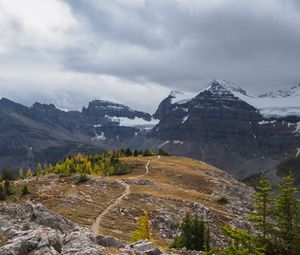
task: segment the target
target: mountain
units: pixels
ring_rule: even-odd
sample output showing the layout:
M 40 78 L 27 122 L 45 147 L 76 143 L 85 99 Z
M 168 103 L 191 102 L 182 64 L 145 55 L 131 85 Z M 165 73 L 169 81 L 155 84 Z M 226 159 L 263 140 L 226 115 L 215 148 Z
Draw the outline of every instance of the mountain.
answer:
M 144 142 L 139 134 L 143 134 L 145 128 L 153 127 L 154 121 L 150 114 L 145 113 L 132 110 L 128 107 L 117 104 L 104 101 L 92 101 L 87 108 L 83 108 L 82 112 L 74 111 L 67 112 L 59 110 L 52 104 L 48 105 L 44 104 L 36 103 L 31 107 L 26 107 L 4 98 L 0 100 L 0 167 L 12 167 L 16 172 L 18 168 L 36 167 L 37 162 L 46 162 L 50 163 L 67 155 L 80 152 L 85 153 L 90 153 L 105 150 L 122 144 L 126 144 L 129 140 L 134 139 L 138 145 Z
M 189 93 L 177 91 L 173 91 L 161 102 L 153 115 L 133 109 L 119 103 L 100 100 L 91 101 L 87 107 L 83 107 L 82 111 L 62 111 L 51 105 L 36 103 L 29 108 L 6 99 L 0 99 L 0 150 L 1 154 L 0 167 L 10 166 L 16 170 L 20 168 L 35 167 L 38 161 L 49 163 L 71 153 L 86 152 L 92 153 L 96 151 L 129 147 L 133 149 L 150 148 L 154 150 L 164 149 L 175 155 L 186 156 L 202 160 L 226 170 L 238 178 L 243 178 L 263 170 L 273 169 L 279 161 L 291 155 L 295 155 L 300 147 L 300 86 L 295 86 L 287 90 L 283 90 L 258 96 L 249 95 L 246 91 L 233 83 L 221 80 L 214 80 L 197 93 Z
M 269 118 L 264 114 L 266 109 L 258 107 L 260 101 L 270 99 L 261 97 L 252 97 L 244 90 L 233 83 L 217 80 L 213 80 L 209 85 L 195 95 L 185 97 L 184 93 L 172 93 L 162 101 L 154 115 L 160 119 L 160 123 L 150 132 L 149 137 L 160 141 L 158 147 L 163 148 L 176 155 L 187 155 L 210 163 L 216 166 L 221 167 L 239 178 L 245 177 L 254 172 L 263 169 L 273 168 L 278 160 L 296 152 L 300 142 L 298 116 L 273 116 Z M 290 99 L 285 99 L 287 103 Z

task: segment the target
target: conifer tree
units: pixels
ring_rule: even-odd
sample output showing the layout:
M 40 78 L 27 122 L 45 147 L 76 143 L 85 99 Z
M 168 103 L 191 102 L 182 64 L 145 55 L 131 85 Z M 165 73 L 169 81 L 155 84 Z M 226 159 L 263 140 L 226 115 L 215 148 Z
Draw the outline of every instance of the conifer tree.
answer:
M 18 172 L 18 177 L 21 179 L 25 178 L 24 177 L 24 172 L 22 168 L 20 168 Z
M 263 240 L 261 241 L 265 242 L 267 238 L 269 238 L 272 231 L 273 225 L 272 221 L 273 209 L 272 187 L 270 185 L 267 179 L 264 178 L 260 180 L 259 185 L 257 188 L 257 191 L 253 197 L 253 209 L 250 213 L 249 217 L 248 218 L 258 232 L 261 236 Z
M 205 240 L 204 245 L 205 243 L 205 250 L 208 254 L 211 250 L 210 245 L 210 228 L 208 223 L 207 226 L 205 234 Z
M 26 195 L 30 194 L 30 193 L 26 184 L 24 184 L 23 188 L 22 186 L 21 194 L 22 196 L 26 196 Z
M 144 213 L 138 220 L 137 223 L 137 228 L 132 233 L 132 241 L 135 242 L 141 240 L 151 240 L 151 230 L 149 216 L 147 212 L 145 210 Z
M 130 148 L 127 148 L 125 153 L 126 157 L 128 157 L 132 156 L 132 150 L 131 152 Z
M 205 225 L 205 224 L 202 217 L 201 220 L 197 215 L 193 219 L 188 213 L 183 219 L 183 220 L 180 227 L 180 234 L 179 234 L 171 245 L 171 248 L 182 248 L 184 247 L 189 250 L 194 250 L 203 251 L 209 249 L 210 249 L 209 244 L 209 233 L 209 229 Z
M 234 228 L 230 226 L 225 226 L 222 230 L 228 240 L 226 249 L 216 254 L 221 255 L 265 255 L 265 249 L 264 245 L 262 245 L 259 238 L 252 234 L 242 229 Z
M 6 194 L 2 184 L 0 182 L 0 201 L 2 201 L 6 199 Z
M 39 177 L 43 175 L 43 169 L 41 163 L 38 163 L 36 169 L 36 176 Z
M 295 250 L 295 245 L 299 247 L 299 246 L 295 241 L 297 237 L 299 229 L 298 227 L 299 213 L 299 201 L 296 196 L 298 192 L 294 185 L 294 179 L 290 176 L 285 177 L 283 183 L 278 185 L 279 193 L 275 199 L 275 205 L 276 225 L 276 229 L 275 234 L 277 238 L 280 238 L 281 242 L 276 243 L 279 251 L 280 249 L 282 254 L 291 255 L 296 255 Z
M 201 251 L 199 250 L 204 250 L 205 235 L 205 231 L 204 227 L 203 216 L 201 220 L 199 218 L 197 214 L 196 217 L 193 219 L 191 231 L 191 235 L 192 235 L 190 243 L 190 249 L 192 250 L 196 250 Z
M 14 193 L 13 192 L 11 189 L 10 181 L 9 180 L 5 180 L 4 183 L 4 190 L 6 194 L 6 195 L 10 195 Z
M 29 178 L 33 176 L 32 171 L 30 168 L 27 170 L 26 177 Z
M 135 156 L 133 157 L 138 157 L 139 155 L 139 151 L 135 149 L 133 155 Z

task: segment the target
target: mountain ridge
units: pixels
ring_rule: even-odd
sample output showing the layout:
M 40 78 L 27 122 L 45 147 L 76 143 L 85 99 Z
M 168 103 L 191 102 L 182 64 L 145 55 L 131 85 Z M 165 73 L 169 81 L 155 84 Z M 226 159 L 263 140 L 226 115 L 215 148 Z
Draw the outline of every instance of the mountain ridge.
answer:
M 35 103 L 30 108 L 4 98 L 0 100 L 0 122 L 2 157 L 0 161 L 0 167 L 10 166 L 14 168 L 23 167 L 34 167 L 38 161 L 43 162 L 79 152 L 115 149 L 122 147 L 129 147 L 133 149 L 150 148 L 154 150 L 161 148 L 168 150 L 175 155 L 188 156 L 205 161 L 218 167 L 225 169 L 239 178 L 245 177 L 253 173 L 253 169 L 260 168 L 266 169 L 273 168 L 279 160 L 296 153 L 299 147 L 300 127 L 300 118 L 297 114 L 280 116 L 276 115 L 267 116 L 263 114 L 262 110 L 254 106 L 253 101 L 270 99 L 248 95 L 247 91 L 230 82 L 215 79 L 198 93 L 185 93 L 173 91 L 161 102 L 153 115 L 148 113 L 132 109 L 125 105 L 103 100 L 93 100 L 81 111 L 63 111 L 50 104 Z M 270 101 L 281 102 L 282 98 L 275 98 Z M 294 86 L 291 90 L 296 91 L 299 86 Z M 297 92 L 290 97 L 297 98 Z M 288 101 L 289 97 L 282 99 Z

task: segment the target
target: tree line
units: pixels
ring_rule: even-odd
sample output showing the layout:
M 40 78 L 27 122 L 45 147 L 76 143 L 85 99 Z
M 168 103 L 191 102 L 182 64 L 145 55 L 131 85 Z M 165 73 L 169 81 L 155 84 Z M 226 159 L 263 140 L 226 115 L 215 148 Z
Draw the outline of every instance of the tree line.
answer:
M 132 166 L 121 161 L 120 158 L 133 156 L 136 157 L 142 156 L 144 157 L 158 155 L 169 155 L 167 152 L 161 149 L 156 153 L 147 148 L 143 150 L 132 150 L 128 148 L 126 149 L 121 149 L 112 151 L 108 151 L 100 154 L 90 155 L 79 154 L 72 156 L 68 156 L 54 164 L 44 164 L 38 163 L 34 171 L 30 168 L 25 171 L 21 168 L 18 172 L 17 176 L 14 175 L 12 170 L 8 168 L 2 169 L 0 177 L 0 200 L 4 200 L 8 196 L 12 195 L 15 193 L 11 187 L 11 181 L 17 179 L 23 179 L 30 178 L 34 176 L 39 177 L 44 175 L 55 174 L 61 177 L 66 177 L 74 175 L 79 175 L 77 182 L 80 183 L 88 180 L 90 175 L 106 176 L 121 175 L 126 174 L 132 171 Z M 30 194 L 26 183 L 22 189 L 22 194 L 25 195 Z

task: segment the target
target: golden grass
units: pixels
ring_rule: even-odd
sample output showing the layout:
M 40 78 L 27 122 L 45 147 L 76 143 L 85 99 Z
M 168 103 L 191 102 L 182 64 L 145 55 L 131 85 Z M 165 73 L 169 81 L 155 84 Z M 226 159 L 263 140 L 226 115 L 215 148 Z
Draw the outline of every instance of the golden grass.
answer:
M 116 176 L 104 178 L 93 176 L 91 181 L 76 186 L 74 179 L 70 178 L 58 178 L 54 176 L 42 177 L 38 179 L 34 178 L 17 182 L 16 187 L 17 193 L 20 194 L 20 189 L 26 181 L 31 194 L 27 196 L 19 198 L 19 194 L 15 196 L 14 200 L 19 199 L 19 202 L 24 202 L 29 199 L 34 202 L 43 204 L 55 212 L 60 214 L 81 225 L 90 227 L 102 211 L 124 192 L 124 187 L 115 181 L 122 178 L 126 183 L 130 184 L 130 195 L 122 200 L 123 201 L 106 215 L 105 219 L 101 224 L 101 234 L 114 236 L 123 240 L 131 242 L 131 233 L 135 228 L 135 224 L 138 217 L 142 214 L 144 210 L 148 211 L 152 216 L 159 215 L 162 207 L 176 217 L 179 208 L 186 208 L 186 210 L 192 210 L 192 204 L 197 201 L 208 207 L 216 216 L 217 221 L 227 221 L 235 217 L 227 210 L 226 205 L 219 204 L 216 197 L 212 195 L 214 188 L 212 182 L 215 176 L 223 176 L 224 172 L 202 162 L 190 159 L 179 157 L 161 157 L 159 161 L 156 157 L 132 157 L 120 159 L 123 161 L 134 166 L 133 171 L 125 176 Z M 156 243 L 164 247 L 168 246 L 167 241 L 159 233 L 158 226 L 153 226 L 153 238 Z M 149 174 L 140 178 L 134 179 L 129 178 L 141 175 L 145 173 L 145 165 L 151 160 Z M 150 185 L 141 185 L 137 182 L 141 179 L 150 180 Z M 223 185 L 230 185 L 230 181 L 224 181 Z

